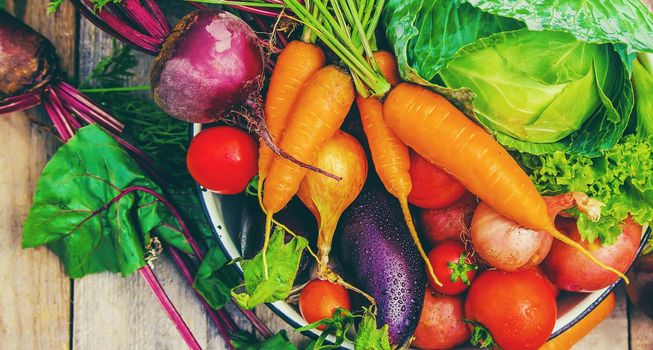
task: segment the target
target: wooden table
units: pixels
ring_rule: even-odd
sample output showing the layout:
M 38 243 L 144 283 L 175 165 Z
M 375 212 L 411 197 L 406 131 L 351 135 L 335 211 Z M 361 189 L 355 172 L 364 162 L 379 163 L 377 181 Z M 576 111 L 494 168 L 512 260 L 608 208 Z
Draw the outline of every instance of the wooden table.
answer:
M 28 212 L 38 176 L 57 144 L 53 138 L 28 120 L 42 118 L 37 108 L 26 113 L 18 113 L 0 118 L 0 129 L 5 134 L 0 139 L 0 235 L 0 349 L 92 350 L 112 349 L 184 349 L 183 342 L 147 287 L 137 274 L 128 278 L 122 278 L 117 275 L 100 274 L 73 281 L 65 276 L 57 258 L 46 249 L 21 250 L 20 245 L 22 224 Z M 71 77 L 84 78 L 96 62 L 111 50 L 111 40 L 75 13 L 67 1 L 55 15 L 45 16 L 46 0 L 8 0 L 8 10 L 52 40 L 57 47 L 62 67 Z M 610 350 L 621 349 L 653 350 L 653 323 L 628 305 L 624 292 L 619 290 L 617 307 L 614 314 L 574 349 Z M 208 349 L 224 349 L 224 344 L 194 296 L 171 263 L 164 258 L 157 262 L 155 269 L 170 296 L 195 333 L 200 343 Z M 289 327 L 263 306 L 256 311 L 273 330 Z M 133 83 L 138 84 L 145 82 L 151 58 L 141 55 L 141 64 Z M 306 338 L 295 332 L 290 331 L 291 336 L 300 346 L 306 343 Z

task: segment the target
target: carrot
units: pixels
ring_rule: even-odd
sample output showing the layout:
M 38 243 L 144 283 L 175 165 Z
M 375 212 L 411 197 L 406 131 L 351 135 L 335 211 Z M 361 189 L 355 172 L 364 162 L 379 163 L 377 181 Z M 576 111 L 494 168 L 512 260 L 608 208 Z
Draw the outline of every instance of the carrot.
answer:
M 368 140 L 375 169 L 387 191 L 399 200 L 406 224 L 422 258 L 425 262 L 429 273 L 436 284 L 441 285 L 441 283 L 435 275 L 433 268 L 419 239 L 409 208 L 407 198 L 412 189 L 412 184 L 409 171 L 410 165 L 410 160 L 408 147 L 393 132 L 386 124 L 383 118 L 383 104 L 375 97 L 364 98 L 358 94 L 356 101 L 359 110 L 364 131 Z M 393 86 L 400 82 L 396 61 L 391 53 L 384 51 L 376 51 L 374 57 L 378 66 L 386 78 Z
M 290 111 L 305 82 L 325 64 L 325 56 L 322 49 L 312 44 L 299 41 L 291 41 L 283 50 L 277 59 L 274 70 L 271 76 L 265 103 L 265 120 L 270 134 L 275 143 L 280 140 L 287 123 Z M 267 175 L 274 152 L 262 141 L 259 148 L 259 179 L 261 184 Z
M 616 298 L 614 292 L 612 292 L 598 305 L 592 311 L 570 328 L 553 339 L 544 344 L 539 350 L 567 350 L 572 348 L 577 342 L 590 333 L 593 329 L 610 315 L 614 308 Z
M 351 76 L 336 66 L 329 65 L 320 69 L 306 82 L 290 113 L 288 124 L 280 143 L 280 148 L 297 158 L 309 164 L 313 163 L 323 145 L 332 138 L 343 122 L 354 100 L 354 89 Z M 262 254 L 266 272 L 267 266 L 265 255 L 270 234 L 269 229 L 273 214 L 282 209 L 297 192 L 300 184 L 306 174 L 307 170 L 281 157 L 274 156 L 264 186 L 263 204 L 266 211 L 266 228 L 264 244 Z
M 529 178 L 504 148 L 479 126 L 473 122 L 441 96 L 427 89 L 414 84 L 402 83 L 393 89 L 386 99 L 383 108 L 383 115 L 387 124 L 401 140 L 423 157 L 452 175 L 468 189 L 498 212 L 527 228 L 549 232 L 553 237 L 577 249 L 599 266 L 616 274 L 628 281 L 626 277 L 619 271 L 602 263 L 579 244 L 557 230 L 549 216 L 545 202 Z

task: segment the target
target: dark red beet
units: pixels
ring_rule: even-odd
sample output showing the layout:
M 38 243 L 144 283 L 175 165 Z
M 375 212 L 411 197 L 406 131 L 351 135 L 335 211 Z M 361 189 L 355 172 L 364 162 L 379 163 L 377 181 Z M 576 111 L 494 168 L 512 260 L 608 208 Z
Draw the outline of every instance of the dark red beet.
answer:
M 38 88 L 49 82 L 57 72 L 57 66 L 58 62 L 54 48 L 50 41 L 19 20 L 0 9 L 0 101 L 6 98 L 18 95 Z
M 264 62 L 262 51 L 258 44 L 258 39 L 254 31 L 241 19 L 227 12 L 207 9 L 194 11 L 181 19 L 166 39 L 159 53 L 155 59 L 151 74 L 151 83 L 154 98 L 158 105 L 170 115 L 189 122 L 208 123 L 227 116 L 232 110 L 236 110 L 257 98 L 262 87 Z
M 338 235 L 340 241 L 338 247 L 344 270 L 349 272 L 355 280 L 354 284 L 372 296 L 378 304 L 378 325 L 388 324 L 390 340 L 394 345 L 402 345 L 411 337 L 418 323 L 422 309 L 426 283 L 425 266 L 411 237 L 404 221 L 398 201 L 384 190 L 381 186 L 368 184 L 356 200 L 342 215 Z

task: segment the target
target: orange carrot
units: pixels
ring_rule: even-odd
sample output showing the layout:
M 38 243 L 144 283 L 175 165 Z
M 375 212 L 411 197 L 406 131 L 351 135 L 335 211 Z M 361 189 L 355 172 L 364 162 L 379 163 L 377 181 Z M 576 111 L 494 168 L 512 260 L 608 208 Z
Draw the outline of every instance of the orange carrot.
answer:
M 355 93 L 351 76 L 346 72 L 335 66 L 327 66 L 317 71 L 305 84 L 290 113 L 288 122 L 279 147 L 297 159 L 309 164 L 313 163 L 323 145 L 332 138 L 343 122 L 353 102 Z M 307 170 L 281 157 L 274 156 L 264 186 L 263 206 L 267 212 L 265 240 L 263 250 L 263 261 L 267 271 L 265 255 L 270 234 L 269 229 L 273 214 L 282 209 L 297 192 L 300 184 L 306 174 Z
M 615 306 L 616 297 L 614 292 L 612 292 L 598 305 L 586 316 L 576 323 L 576 324 L 553 339 L 544 344 L 539 350 L 567 350 L 572 348 L 577 342 L 590 333 L 593 329 L 610 315 Z
M 293 41 L 287 44 L 277 59 L 274 70 L 271 76 L 265 102 L 265 119 L 270 135 L 275 142 L 279 142 L 287 124 L 290 111 L 305 82 L 325 64 L 325 55 L 321 48 L 311 44 L 300 41 Z M 274 152 L 262 141 L 259 148 L 259 158 L 258 163 L 260 184 L 267 175 Z
M 626 277 L 619 271 L 602 263 L 579 244 L 557 230 L 549 216 L 545 202 L 529 178 L 504 148 L 479 126 L 473 122 L 441 96 L 427 89 L 414 84 L 402 83 L 393 89 L 386 99 L 383 108 L 384 120 L 400 139 L 424 158 L 448 172 L 472 192 L 498 212 L 527 228 L 549 232 L 553 237 L 577 249 L 599 266 L 620 276 L 627 281 Z
M 393 132 L 386 124 L 383 118 L 383 104 L 375 97 L 364 98 L 358 94 L 356 101 L 359 110 L 364 131 L 368 140 L 375 169 L 387 191 L 399 200 L 408 229 L 427 267 L 429 273 L 436 284 L 441 285 L 441 283 L 435 275 L 433 268 L 419 239 L 409 208 L 407 198 L 411 191 L 412 185 L 409 171 L 410 165 L 410 160 L 408 147 Z M 384 51 L 378 51 L 373 54 L 377 64 L 386 78 L 393 86 L 400 82 L 396 61 L 391 53 Z

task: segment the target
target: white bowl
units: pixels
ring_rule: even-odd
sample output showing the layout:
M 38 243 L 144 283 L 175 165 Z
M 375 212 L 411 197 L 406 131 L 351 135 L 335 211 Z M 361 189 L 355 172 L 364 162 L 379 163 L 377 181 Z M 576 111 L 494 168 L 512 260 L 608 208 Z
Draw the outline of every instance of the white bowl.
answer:
M 243 211 L 239 209 L 240 202 L 236 197 L 219 195 L 198 187 L 201 201 L 207 218 L 211 224 L 213 231 L 223 250 L 230 260 L 241 257 L 240 251 L 237 242 L 240 234 Z M 558 317 L 551 338 L 554 338 L 575 324 L 589 313 L 602 301 L 606 298 L 619 282 L 604 289 L 590 293 L 561 293 L 557 300 L 558 304 Z M 297 328 L 308 325 L 295 307 L 283 301 L 277 301 L 266 305 L 292 327 Z M 639 250 L 643 247 L 650 233 L 648 226 L 644 226 L 642 234 L 643 238 Z M 318 329 L 302 332 L 315 340 L 321 334 Z M 192 130 L 192 136 L 196 135 L 201 129 L 201 125 L 195 124 Z M 341 347 L 345 349 L 353 349 L 353 343 L 347 342 Z M 237 263 L 237 268 L 242 277 L 242 267 Z M 326 340 L 334 341 L 334 337 L 330 337 Z

